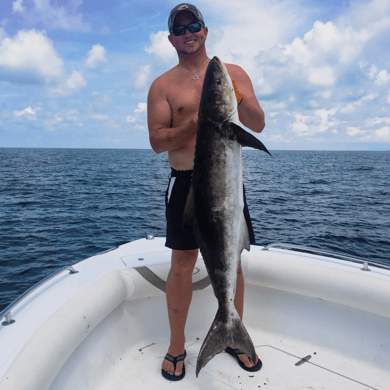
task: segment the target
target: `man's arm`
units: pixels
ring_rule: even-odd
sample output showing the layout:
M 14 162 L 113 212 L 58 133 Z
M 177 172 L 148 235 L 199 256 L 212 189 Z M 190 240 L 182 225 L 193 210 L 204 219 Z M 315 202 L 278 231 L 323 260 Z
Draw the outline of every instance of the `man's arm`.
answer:
M 255 132 L 259 133 L 265 128 L 264 113 L 257 100 L 250 78 L 242 68 L 236 65 L 228 64 L 228 70 L 231 75 L 232 81 L 233 79 L 239 92 L 242 95 L 243 99 L 238 108 L 239 118 L 243 125 Z
M 171 108 L 165 95 L 160 80 L 156 79 L 151 86 L 149 91 L 147 105 L 148 123 L 150 143 L 153 150 L 157 153 L 161 153 L 166 151 L 175 150 L 183 146 L 196 137 L 198 117 L 198 114 L 192 118 L 189 123 L 176 127 L 170 129 L 170 125 L 172 117 Z

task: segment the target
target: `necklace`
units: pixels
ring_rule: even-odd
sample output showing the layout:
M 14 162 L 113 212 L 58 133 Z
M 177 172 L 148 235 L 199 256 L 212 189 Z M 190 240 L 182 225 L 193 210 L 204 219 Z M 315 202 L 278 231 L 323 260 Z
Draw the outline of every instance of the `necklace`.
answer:
M 180 65 L 178 65 L 179 67 L 180 68 L 189 73 L 193 75 L 192 79 L 195 81 L 197 81 L 199 79 L 196 75 L 199 71 L 205 64 L 209 59 L 208 57 L 205 62 L 201 65 L 201 67 L 196 70 L 195 73 L 188 70 L 184 68 Z

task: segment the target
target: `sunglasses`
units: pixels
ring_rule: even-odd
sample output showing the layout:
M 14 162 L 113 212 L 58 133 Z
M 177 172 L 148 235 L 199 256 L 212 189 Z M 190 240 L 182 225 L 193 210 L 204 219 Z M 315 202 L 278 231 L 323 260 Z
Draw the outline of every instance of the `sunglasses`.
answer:
M 178 27 L 173 28 L 172 31 L 175 36 L 185 35 L 186 29 L 187 29 L 192 33 L 198 32 L 201 30 L 202 26 L 200 23 L 196 22 L 194 23 L 192 23 L 187 26 L 184 26 L 182 25 Z

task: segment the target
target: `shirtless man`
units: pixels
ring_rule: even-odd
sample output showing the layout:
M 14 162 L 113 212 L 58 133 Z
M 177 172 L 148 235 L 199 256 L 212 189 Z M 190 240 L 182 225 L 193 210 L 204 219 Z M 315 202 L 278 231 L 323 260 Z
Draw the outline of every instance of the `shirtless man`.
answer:
M 171 335 L 168 353 L 162 364 L 162 373 L 165 378 L 171 380 L 181 380 L 186 372 L 183 368 L 185 337 L 184 330 L 192 295 L 192 274 L 198 255 L 198 247 L 192 232 L 184 231 L 181 226 L 183 210 L 186 198 L 183 194 L 189 189 L 194 161 L 194 156 L 199 108 L 204 77 L 209 60 L 204 47 L 208 32 L 201 14 L 195 6 L 188 4 L 180 4 L 171 11 L 168 21 L 169 33 L 168 39 L 177 52 L 179 60 L 179 64 L 156 79 L 150 87 L 147 106 L 150 143 L 156 153 L 168 152 L 169 163 L 172 170 L 166 197 L 167 213 L 167 239 L 166 246 L 172 249 L 171 269 L 167 279 L 166 294 Z M 227 69 L 236 87 L 236 92 L 239 102 L 238 111 L 240 121 L 251 130 L 260 133 L 264 127 L 264 114 L 255 96 L 250 79 L 243 69 L 236 65 L 226 64 Z M 241 319 L 243 314 L 244 280 L 240 264 L 238 271 L 235 305 Z M 256 371 L 261 368 L 261 362 L 257 356 L 255 364 L 244 353 L 235 357 L 240 360 L 243 368 L 252 371 Z M 254 244 L 254 237 L 246 204 L 245 203 L 247 222 L 251 237 L 251 244 Z

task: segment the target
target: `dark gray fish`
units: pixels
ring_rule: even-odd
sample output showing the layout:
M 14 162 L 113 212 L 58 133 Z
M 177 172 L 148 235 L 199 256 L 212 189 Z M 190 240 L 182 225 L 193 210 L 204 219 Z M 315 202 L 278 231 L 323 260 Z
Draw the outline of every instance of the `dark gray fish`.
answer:
M 225 350 L 227 346 L 232 345 L 246 354 L 255 362 L 256 356 L 254 346 L 235 308 L 234 303 L 238 266 L 243 248 L 250 250 L 249 234 L 243 211 L 244 206 L 242 172 L 242 146 L 248 146 L 269 152 L 260 141 L 239 126 L 236 98 L 231 80 L 225 65 L 215 56 L 209 63 L 205 76 L 200 104 L 195 153 L 193 179 L 185 207 L 183 225 L 187 227 L 191 227 L 196 238 L 208 272 L 219 307 L 214 320 L 200 350 L 197 362 L 196 375 L 217 354 Z

